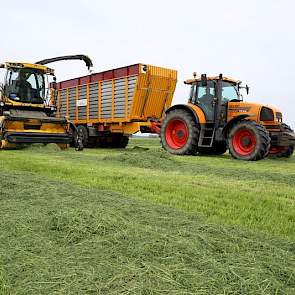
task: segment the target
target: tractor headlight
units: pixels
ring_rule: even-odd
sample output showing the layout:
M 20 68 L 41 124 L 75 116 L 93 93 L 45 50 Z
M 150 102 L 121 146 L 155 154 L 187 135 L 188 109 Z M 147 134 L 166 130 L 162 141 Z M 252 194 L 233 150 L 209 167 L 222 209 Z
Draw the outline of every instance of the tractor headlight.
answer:
M 274 121 L 274 113 L 272 109 L 266 107 L 262 107 L 260 114 L 260 121 Z

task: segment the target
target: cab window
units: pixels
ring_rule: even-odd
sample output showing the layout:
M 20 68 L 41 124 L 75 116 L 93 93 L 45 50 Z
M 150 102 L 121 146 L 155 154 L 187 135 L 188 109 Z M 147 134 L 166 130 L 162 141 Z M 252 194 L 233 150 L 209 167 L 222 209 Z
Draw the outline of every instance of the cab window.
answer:
M 222 102 L 226 103 L 226 102 L 234 100 L 240 100 L 238 93 L 237 86 L 231 83 L 227 82 L 222 82 Z

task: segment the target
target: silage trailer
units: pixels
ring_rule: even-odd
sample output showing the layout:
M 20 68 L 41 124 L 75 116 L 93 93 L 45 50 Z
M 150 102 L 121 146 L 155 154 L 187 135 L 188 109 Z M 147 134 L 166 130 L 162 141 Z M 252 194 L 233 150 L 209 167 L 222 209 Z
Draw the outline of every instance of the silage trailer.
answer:
M 169 69 L 140 63 L 132 65 L 118 68 L 68 80 L 59 82 L 54 85 L 51 98 L 51 103 L 57 106 L 57 117 L 65 117 L 75 124 L 85 147 L 119 147 L 124 148 L 128 143 L 129 136 L 139 131 L 146 132 L 159 132 L 160 128 L 160 122 L 166 111 L 171 105 L 177 81 L 177 71 Z

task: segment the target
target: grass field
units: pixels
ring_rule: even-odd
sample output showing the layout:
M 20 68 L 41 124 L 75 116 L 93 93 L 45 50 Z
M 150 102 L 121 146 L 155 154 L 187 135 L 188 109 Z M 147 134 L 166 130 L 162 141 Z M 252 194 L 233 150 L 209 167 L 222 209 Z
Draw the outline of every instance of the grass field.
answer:
M 0 151 L 1 182 L 0 189 L 0 294 L 295 294 L 295 157 L 288 159 L 268 159 L 257 162 L 245 162 L 232 160 L 229 155 L 214 157 L 174 157 L 161 150 L 158 139 L 132 139 L 126 150 L 87 149 L 82 152 L 61 151 L 54 146 L 41 147 L 37 146 L 17 151 Z

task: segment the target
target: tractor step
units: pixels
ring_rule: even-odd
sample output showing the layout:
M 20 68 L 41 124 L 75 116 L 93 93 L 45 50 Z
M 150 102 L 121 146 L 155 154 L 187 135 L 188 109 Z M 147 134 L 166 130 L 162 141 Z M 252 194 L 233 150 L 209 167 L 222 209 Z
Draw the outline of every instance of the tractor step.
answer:
M 210 122 L 208 125 L 202 126 L 201 125 L 201 130 L 199 138 L 198 145 L 200 147 L 212 147 L 215 135 L 215 130 L 214 126 L 210 126 Z

